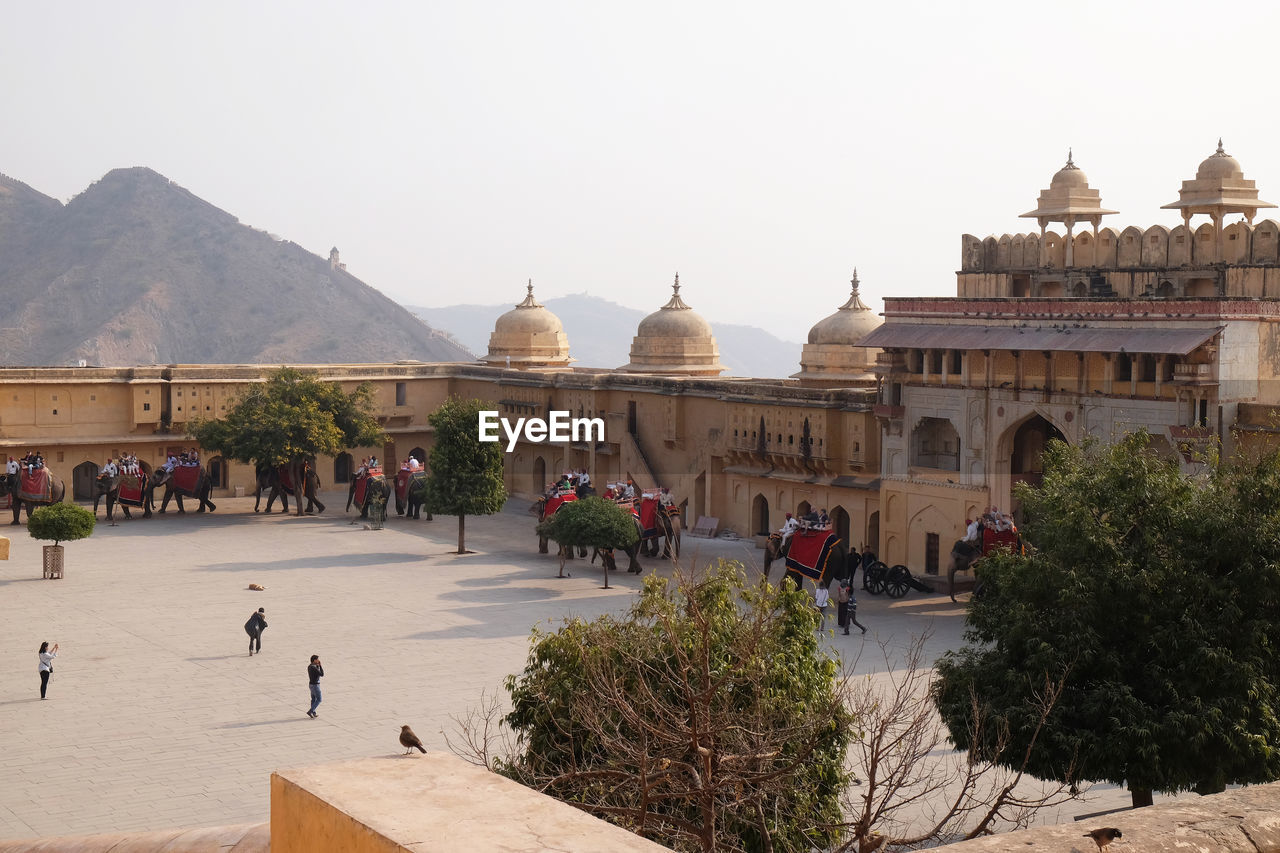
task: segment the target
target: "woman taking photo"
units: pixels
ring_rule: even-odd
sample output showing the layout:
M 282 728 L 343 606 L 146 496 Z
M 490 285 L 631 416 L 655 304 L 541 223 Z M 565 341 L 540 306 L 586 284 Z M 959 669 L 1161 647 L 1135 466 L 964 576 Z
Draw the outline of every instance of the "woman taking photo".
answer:
M 47 641 L 41 644 L 38 655 L 39 659 L 39 673 L 41 682 L 40 695 L 41 699 L 45 699 L 48 683 L 52 673 L 52 661 L 56 656 L 59 645 L 54 643 L 51 650 Z

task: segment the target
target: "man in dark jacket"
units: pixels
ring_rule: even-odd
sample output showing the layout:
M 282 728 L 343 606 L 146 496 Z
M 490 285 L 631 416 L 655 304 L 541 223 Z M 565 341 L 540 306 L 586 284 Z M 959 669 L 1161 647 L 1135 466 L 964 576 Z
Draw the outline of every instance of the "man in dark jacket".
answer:
M 264 613 L 264 608 L 260 608 L 254 612 L 244 626 L 245 630 L 249 637 L 249 655 L 252 656 L 255 650 L 255 644 L 256 649 L 260 654 L 261 648 L 261 635 L 263 631 L 267 626 Z
M 311 703 L 307 715 L 314 720 L 318 715 L 316 710 L 321 701 L 321 692 L 319 680 L 325 674 L 318 655 L 312 655 L 308 668 L 309 687 Z

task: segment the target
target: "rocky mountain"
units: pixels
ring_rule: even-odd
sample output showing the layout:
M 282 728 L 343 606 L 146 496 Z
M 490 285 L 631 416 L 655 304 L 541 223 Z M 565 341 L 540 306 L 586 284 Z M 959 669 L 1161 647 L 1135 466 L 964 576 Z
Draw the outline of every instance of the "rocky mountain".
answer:
M 0 303 L 5 306 L 0 338 L 0 364 L 11 366 L 68 365 L 84 358 L 89 364 L 113 366 L 162 363 L 329 363 L 415 359 L 426 361 L 471 361 L 474 357 L 460 345 L 357 278 L 297 245 L 247 226 L 148 168 L 115 169 L 65 205 L 0 174 Z
M 568 337 L 571 356 L 576 359 L 575 366 L 616 368 L 629 362 L 630 347 L 638 325 L 647 313 L 587 294 L 575 294 L 570 296 L 538 300 L 560 319 Z M 758 327 L 713 322 L 709 317 L 718 346 L 721 362 L 729 368 L 728 375 L 779 378 L 798 372 L 802 345 L 781 339 Z M 511 304 L 497 305 L 457 305 L 440 308 L 409 307 L 410 311 L 447 329 L 468 348 L 479 354 L 487 352 L 489 338 L 498 317 L 512 308 Z

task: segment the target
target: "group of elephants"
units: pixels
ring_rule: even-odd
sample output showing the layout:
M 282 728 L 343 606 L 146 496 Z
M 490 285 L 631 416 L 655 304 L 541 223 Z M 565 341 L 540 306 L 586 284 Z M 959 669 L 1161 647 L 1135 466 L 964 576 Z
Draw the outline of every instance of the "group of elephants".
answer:
M 164 514 L 171 500 L 176 500 L 180 512 L 185 512 L 183 496 L 197 498 L 200 504 L 198 512 L 213 511 L 216 507 L 210 499 L 212 483 L 205 468 L 201 467 L 193 490 L 178 488 L 172 472 L 162 468 L 149 477 L 142 492 L 141 506 L 144 518 L 150 518 L 154 505 L 154 493 L 157 488 L 164 489 L 159 511 Z M 62 501 L 67 493 L 64 481 L 50 472 L 48 476 L 50 485 L 48 500 L 38 500 L 22 495 L 20 474 L 7 474 L 0 478 L 0 497 L 9 496 L 13 515 L 12 525 L 20 524 L 22 510 L 25 506 L 28 518 L 33 509 Z M 131 517 L 129 506 L 119 502 L 119 491 L 123 477 L 117 475 L 95 479 L 94 494 L 94 510 L 95 516 L 100 503 L 105 499 L 107 519 L 112 520 L 114 507 L 118 504 L 126 517 Z
M 383 507 L 394 496 L 397 514 L 419 519 L 426 493 L 426 475 L 421 471 L 415 476 L 404 477 L 403 488 L 398 489 L 386 478 L 374 478 L 367 481 L 357 501 L 357 481 L 353 480 L 349 489 L 347 509 L 354 503 L 363 519 L 380 500 Z M 185 513 L 184 496 L 199 500 L 197 512 L 214 511 L 217 506 L 211 501 L 212 480 L 202 466 L 193 488 L 178 487 L 171 471 L 160 468 L 147 478 L 141 492 L 141 499 L 132 505 L 143 510 L 143 519 L 152 517 L 157 489 L 163 490 L 157 512 L 165 513 L 172 499 L 176 501 L 179 513 Z M 9 496 L 13 515 L 12 525 L 20 524 L 22 508 L 26 508 L 28 519 L 32 510 L 41 506 L 62 502 L 66 495 L 66 485 L 63 480 L 50 472 L 48 500 L 35 500 L 22 495 L 20 474 L 0 475 L 0 498 Z M 275 466 L 259 465 L 256 470 L 255 512 L 259 512 L 263 494 L 267 496 L 266 512 L 270 512 L 276 499 L 280 500 L 283 512 L 288 512 L 288 497 L 296 493 L 284 472 Z M 113 521 L 117 505 L 127 519 L 132 517 L 131 504 L 120 502 L 120 490 L 126 476 L 114 475 L 95 478 L 93 511 L 96 516 L 100 504 L 105 504 L 106 519 Z M 306 513 L 323 512 L 325 506 L 317 497 L 322 484 L 313 469 L 307 467 L 302 497 L 306 499 Z M 429 511 L 426 520 L 433 519 Z
M 672 506 L 669 511 L 658 511 L 655 516 L 656 527 L 646 535 L 639 519 L 634 519 L 638 536 L 637 541 L 630 545 L 617 545 L 611 548 L 596 548 L 591 557 L 592 562 L 599 557 L 606 569 L 617 570 L 615 553 L 620 550 L 628 556 L 628 572 L 640 573 L 642 568 L 638 560 L 639 556 L 656 557 L 659 553 L 659 542 L 662 546 L 661 559 L 679 559 L 682 523 L 678 510 Z M 530 514 L 535 515 L 540 523 L 547 520 L 547 497 L 540 497 L 529 509 Z M 574 548 L 561 545 L 558 553 L 565 560 L 574 560 Z M 548 538 L 539 534 L 539 554 L 549 554 Z M 580 498 L 592 496 L 596 493 L 590 486 L 578 488 L 576 497 Z M 585 548 L 578 548 L 578 557 L 586 558 L 587 553 Z

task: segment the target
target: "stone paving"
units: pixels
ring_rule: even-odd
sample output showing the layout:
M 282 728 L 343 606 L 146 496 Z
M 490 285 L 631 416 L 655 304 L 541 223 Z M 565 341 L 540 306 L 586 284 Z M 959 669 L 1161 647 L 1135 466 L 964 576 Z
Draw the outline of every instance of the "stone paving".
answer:
M 513 499 L 502 514 L 466 520 L 468 555 L 456 556 L 457 519 L 413 522 L 392 517 L 383 531 L 370 530 L 340 511 L 346 494 L 332 493 L 321 516 L 254 515 L 251 498 L 221 500 L 216 514 L 169 514 L 110 526 L 101 517 L 92 538 L 65 544 L 65 578 L 41 579 L 41 545 L 20 527 L 6 528 L 12 540 L 10 560 L 0 564 L 0 838 L 259 822 L 269 818 L 269 776 L 274 769 L 398 752 L 398 728 L 408 722 L 431 749 L 443 749 L 455 715 L 463 714 L 525 664 L 530 626 L 568 615 L 588 617 L 627 609 L 640 583 L 638 576 L 614 572 L 605 591 L 600 568 L 575 560 L 569 578 L 558 579 L 556 557 L 538 554 L 527 501 Z M 914 633 L 931 628 L 929 659 L 960 644 L 964 608 L 941 596 L 910 593 L 901 601 L 861 594 L 859 617 L 870 633 L 828 640 L 846 658 L 866 673 L 886 668 L 875 639 L 899 651 Z M 758 567 L 761 553 L 746 542 L 685 538 L 684 563 L 729 557 Z M 326 672 L 318 720 L 307 719 L 306 665 L 312 652 L 321 656 Z M 37 650 L 42 640 L 61 643 L 47 701 L 38 699 Z M 261 605 L 269 622 L 261 655 L 248 656 L 243 623 Z M 1127 795 L 1108 786 L 1074 808 L 1080 814 L 1127 805 Z M 670 564 L 648 559 L 645 571 L 671 572 Z

